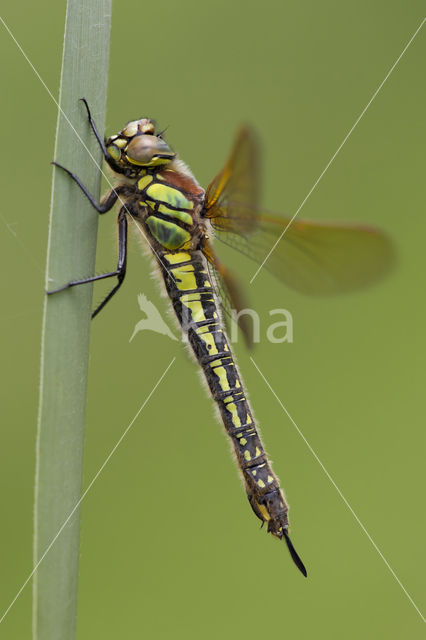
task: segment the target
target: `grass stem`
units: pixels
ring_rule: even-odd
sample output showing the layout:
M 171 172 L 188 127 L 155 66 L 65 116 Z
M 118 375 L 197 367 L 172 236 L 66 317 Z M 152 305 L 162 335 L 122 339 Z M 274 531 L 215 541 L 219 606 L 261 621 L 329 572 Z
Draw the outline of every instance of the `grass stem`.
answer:
M 34 563 L 38 563 L 77 503 L 81 494 L 84 432 L 92 292 L 92 285 L 84 285 L 45 298 L 42 335 L 40 391 L 37 442 L 34 523 Z M 67 4 L 57 127 L 54 158 L 77 173 L 95 197 L 99 197 L 101 153 L 87 122 L 86 110 L 78 98 L 87 98 L 100 131 L 104 131 L 112 0 L 68 0 Z M 68 176 L 54 168 L 53 176 L 45 289 L 57 288 L 71 280 L 94 272 L 97 230 L 97 215 Z M 78 568 L 79 552 L 79 510 L 77 508 L 40 564 L 34 576 L 33 599 L 33 640 L 74 640 L 76 631 Z

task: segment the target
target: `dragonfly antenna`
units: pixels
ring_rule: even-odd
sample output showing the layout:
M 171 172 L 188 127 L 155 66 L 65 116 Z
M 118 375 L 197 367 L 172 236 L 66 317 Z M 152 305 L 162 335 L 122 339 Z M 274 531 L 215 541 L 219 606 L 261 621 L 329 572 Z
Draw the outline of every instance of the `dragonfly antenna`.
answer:
M 167 125 L 162 131 L 157 134 L 156 135 L 161 138 L 161 137 L 168 129 L 170 125 Z

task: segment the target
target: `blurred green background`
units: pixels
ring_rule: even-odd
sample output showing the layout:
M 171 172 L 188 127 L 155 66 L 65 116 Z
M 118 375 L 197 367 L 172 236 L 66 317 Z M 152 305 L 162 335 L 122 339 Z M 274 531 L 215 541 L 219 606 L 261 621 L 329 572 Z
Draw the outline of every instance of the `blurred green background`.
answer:
M 145 332 L 128 341 L 140 316 L 136 295 L 142 291 L 172 323 L 149 262 L 135 238 L 132 243 L 128 278 L 120 294 L 93 324 L 84 479 L 86 487 L 174 355 L 176 361 L 85 500 L 82 511 L 78 638 L 257 638 L 264 636 L 300 638 L 421 638 L 424 632 L 422 620 L 253 366 L 242 342 L 235 346 L 239 362 L 267 446 L 290 503 L 293 539 L 310 573 L 305 581 L 293 566 L 285 548 L 261 531 L 248 505 L 223 434 L 194 364 L 181 344 L 159 334 Z M 422 30 L 304 207 L 300 217 L 370 222 L 391 234 L 398 252 L 398 266 L 385 282 L 357 294 L 321 300 L 309 299 L 285 289 L 264 270 L 249 288 L 255 265 L 228 251 L 226 256 L 248 286 L 251 302 L 261 315 L 263 339 L 254 352 L 255 360 L 420 609 L 425 603 L 422 563 L 426 531 L 424 518 L 425 328 L 425 82 L 426 31 Z M 291 214 L 298 207 L 423 18 L 423 2 L 270 2 L 199 3 L 192 0 L 151 4 L 123 0 L 114 4 L 107 129 L 111 135 L 131 119 L 149 115 L 168 128 L 167 138 L 205 187 L 226 158 L 236 127 L 245 120 L 256 125 L 264 144 L 264 205 Z M 2 426 L 0 434 L 1 574 L 0 609 L 3 613 L 31 570 L 34 460 L 39 377 L 40 332 L 56 106 L 2 27 L 2 167 L 1 244 Z M 6 6 L 3 17 L 54 95 L 58 96 L 65 2 L 26 2 Z M 0 627 L 0 638 L 30 638 L 32 587 L 28 585 Z M 294 317 L 294 344 L 273 345 L 264 338 L 270 308 L 288 308 Z M 100 221 L 98 271 L 108 270 L 115 262 L 115 220 L 112 214 Z M 95 301 L 102 299 L 102 289 L 95 289 Z

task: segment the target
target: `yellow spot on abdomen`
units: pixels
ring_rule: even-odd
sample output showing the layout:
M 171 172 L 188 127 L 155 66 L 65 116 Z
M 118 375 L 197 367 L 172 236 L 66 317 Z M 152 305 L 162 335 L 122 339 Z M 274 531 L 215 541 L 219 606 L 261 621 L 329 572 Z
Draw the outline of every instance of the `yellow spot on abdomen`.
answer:
M 176 285 L 179 290 L 183 291 L 187 290 L 196 289 L 197 285 L 194 270 L 193 264 L 191 264 L 181 266 L 171 270 L 176 280 Z
M 226 391 L 230 390 L 230 387 L 228 379 L 226 373 L 226 369 L 222 366 L 220 366 L 215 368 L 214 372 L 219 378 L 219 384 L 222 390 Z
M 270 514 L 268 512 L 266 507 L 265 506 L 258 503 L 256 503 L 258 508 L 262 515 L 265 521 L 269 521 L 271 518 Z
M 236 404 L 232 402 L 226 405 L 226 409 L 231 413 L 231 418 L 233 426 L 237 428 L 241 426 L 241 421 L 238 415 Z M 243 445 L 247 442 L 245 441 L 243 444 L 243 438 L 239 440 Z
M 200 299 L 196 300 L 188 301 L 181 301 L 191 312 L 192 320 L 198 322 L 205 321 L 206 319 L 203 306 Z
M 183 262 L 188 262 L 191 260 L 191 256 L 189 253 L 183 252 L 176 252 L 178 253 L 169 254 L 165 254 L 164 257 L 166 259 L 169 264 L 175 264 Z
M 201 334 L 201 338 L 206 345 L 209 355 L 215 355 L 219 352 L 218 351 L 214 338 L 214 336 L 209 332 L 207 332 L 202 335 Z M 232 396 L 231 399 L 232 401 Z

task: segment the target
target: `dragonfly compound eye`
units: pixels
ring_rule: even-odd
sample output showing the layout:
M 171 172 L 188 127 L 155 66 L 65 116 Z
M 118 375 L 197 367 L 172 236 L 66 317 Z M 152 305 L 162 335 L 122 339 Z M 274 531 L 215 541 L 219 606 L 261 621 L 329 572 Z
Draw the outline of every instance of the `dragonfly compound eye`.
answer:
M 145 166 L 150 165 L 165 164 L 172 160 L 175 156 L 165 141 L 153 135 L 147 134 L 142 134 L 134 137 L 130 142 L 125 150 L 127 159 L 130 163 Z

